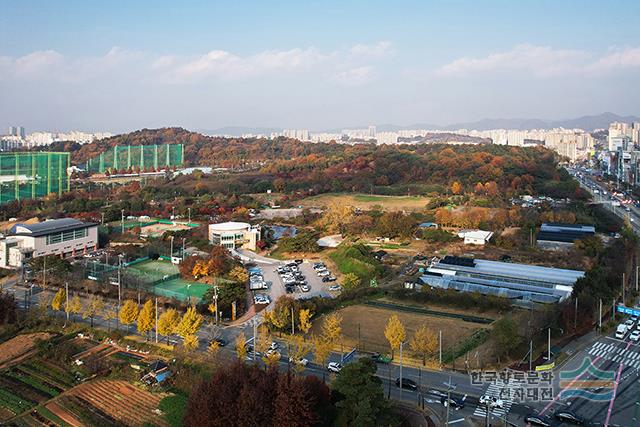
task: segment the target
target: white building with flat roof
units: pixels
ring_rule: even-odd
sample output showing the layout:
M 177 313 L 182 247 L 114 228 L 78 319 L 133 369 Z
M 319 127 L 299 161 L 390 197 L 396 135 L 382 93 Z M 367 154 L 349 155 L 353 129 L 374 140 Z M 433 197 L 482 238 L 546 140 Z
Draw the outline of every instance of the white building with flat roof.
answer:
M 219 245 L 229 249 L 243 248 L 253 250 L 257 250 L 257 241 L 261 239 L 260 227 L 250 225 L 252 224 L 241 222 L 223 222 L 225 223 L 210 224 L 208 232 L 209 240 L 212 245 Z
M 97 224 L 84 222 L 70 218 L 43 221 L 33 224 L 17 224 L 12 227 L 8 235 L 0 240 L 0 268 L 20 268 L 25 260 L 42 256 L 55 255 L 62 257 L 75 256 L 79 254 L 83 254 L 97 249 L 98 241 Z

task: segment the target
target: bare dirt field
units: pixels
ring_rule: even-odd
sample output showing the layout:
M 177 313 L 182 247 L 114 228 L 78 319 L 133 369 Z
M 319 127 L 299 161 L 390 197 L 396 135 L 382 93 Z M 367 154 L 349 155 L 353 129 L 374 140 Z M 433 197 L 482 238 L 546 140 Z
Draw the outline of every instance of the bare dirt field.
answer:
M 390 196 L 359 194 L 330 193 L 301 199 L 298 203 L 305 207 L 313 207 L 322 208 L 334 203 L 356 207 L 364 210 L 368 210 L 377 205 L 382 207 L 385 210 L 394 210 L 417 211 L 424 210 L 430 198 L 421 196 Z
M 70 390 L 68 394 L 79 397 L 113 418 L 130 426 L 141 426 L 151 424 L 159 426 L 167 426 L 167 423 L 162 416 L 155 412 L 160 401 L 169 394 L 165 393 L 152 393 L 134 386 L 126 381 L 114 380 L 100 380 L 82 384 Z
M 389 353 L 389 345 L 384 335 L 384 331 L 388 320 L 393 314 L 397 314 L 406 329 L 406 340 L 410 340 L 414 333 L 421 325 L 425 324 L 436 333 L 442 329 L 443 345 L 443 351 L 469 336 L 482 327 L 482 325 L 459 320 L 413 313 L 401 312 L 364 305 L 353 305 L 337 311 L 343 317 L 342 328 L 345 348 L 356 347 L 360 335 L 360 348 L 365 351 L 376 351 Z M 321 328 L 322 316 L 314 322 L 312 332 L 319 333 Z
M 20 335 L 0 344 L 0 368 L 4 368 L 17 363 L 30 354 L 34 348 L 37 340 L 39 339 L 46 340 L 52 337 L 54 334 L 39 332 L 41 333 L 36 333 Z

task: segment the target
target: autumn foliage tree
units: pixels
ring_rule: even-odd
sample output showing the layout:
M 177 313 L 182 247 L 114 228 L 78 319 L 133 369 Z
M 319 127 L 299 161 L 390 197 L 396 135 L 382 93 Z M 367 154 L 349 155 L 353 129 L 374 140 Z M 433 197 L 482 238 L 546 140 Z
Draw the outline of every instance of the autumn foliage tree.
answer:
M 210 380 L 201 383 L 190 395 L 183 423 L 184 427 L 238 427 L 251 425 L 270 426 L 290 426 L 301 427 L 322 425 L 328 422 L 333 410 L 330 400 L 330 392 L 328 387 L 314 377 L 296 377 L 271 369 L 265 371 L 255 365 L 248 365 L 238 362 L 229 368 L 217 370 Z

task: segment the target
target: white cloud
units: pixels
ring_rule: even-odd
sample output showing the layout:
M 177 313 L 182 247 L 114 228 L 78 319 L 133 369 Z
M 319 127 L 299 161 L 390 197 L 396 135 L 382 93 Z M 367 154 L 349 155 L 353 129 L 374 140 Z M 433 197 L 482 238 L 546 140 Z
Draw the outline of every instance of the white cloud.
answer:
M 352 47 L 350 51 L 352 55 L 358 57 L 377 58 L 381 58 L 391 53 L 391 43 L 387 41 L 381 41 L 377 43 L 372 45 L 358 44 Z
M 12 70 L 14 74 L 23 77 L 38 77 L 58 67 L 63 64 L 63 56 L 57 52 L 52 50 L 48 50 L 44 51 L 36 51 L 27 55 L 18 58 L 13 61 Z
M 364 67 L 359 67 L 340 72 L 334 75 L 332 80 L 341 85 L 346 86 L 357 86 L 367 84 L 374 80 L 373 69 L 369 66 L 362 66 Z
M 640 67 L 640 47 L 630 47 L 622 49 L 615 49 L 600 58 L 589 66 L 589 70 L 595 72 L 600 72 L 618 69 L 620 69 Z
M 482 58 L 475 58 L 463 57 L 441 67 L 435 72 L 439 75 L 446 76 L 453 76 L 466 75 L 474 73 L 511 70 L 523 70 L 539 77 L 549 77 L 576 71 L 579 65 L 587 59 L 588 55 L 582 51 L 557 49 L 526 44 L 522 44 L 507 52 L 494 53 Z

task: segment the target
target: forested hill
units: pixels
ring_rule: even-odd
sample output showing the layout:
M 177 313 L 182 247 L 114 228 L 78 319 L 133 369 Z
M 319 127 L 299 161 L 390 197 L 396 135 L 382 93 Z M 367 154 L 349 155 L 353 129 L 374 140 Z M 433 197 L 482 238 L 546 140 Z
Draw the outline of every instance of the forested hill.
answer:
M 308 188 L 321 184 L 334 183 L 335 190 L 366 190 L 376 186 L 427 184 L 448 187 L 456 180 L 464 187 L 474 186 L 478 183 L 495 183 L 501 192 L 527 192 L 566 196 L 574 190 L 575 185 L 557 165 L 557 156 L 545 148 L 526 148 L 497 145 L 464 145 L 456 146 L 433 144 L 378 146 L 369 144 L 349 145 L 333 143 L 309 143 L 283 138 L 277 140 L 209 137 L 177 128 L 165 128 L 154 130 L 146 129 L 113 137 L 82 146 L 73 155 L 74 161 L 81 162 L 116 145 L 141 145 L 179 143 L 185 144 L 185 160 L 188 165 L 231 167 L 253 165 L 269 176 L 286 180 L 287 187 Z M 547 191 L 562 186 L 562 192 Z

